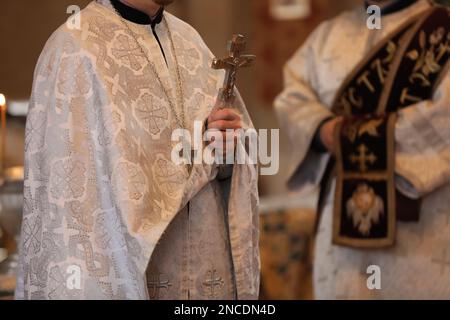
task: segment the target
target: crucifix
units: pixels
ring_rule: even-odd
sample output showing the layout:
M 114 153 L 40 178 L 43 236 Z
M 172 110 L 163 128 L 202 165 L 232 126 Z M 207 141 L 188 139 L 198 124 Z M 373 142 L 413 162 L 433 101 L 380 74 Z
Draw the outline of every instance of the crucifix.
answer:
M 358 149 L 359 151 L 359 155 L 354 155 L 354 154 L 350 156 L 350 159 L 352 163 L 357 163 L 359 164 L 359 168 L 361 172 L 367 172 L 368 169 L 367 164 L 372 164 L 372 165 L 376 162 L 377 158 L 373 153 L 368 154 L 368 148 L 363 144 L 361 145 L 360 145 Z
M 256 57 L 253 55 L 243 55 L 246 45 L 245 37 L 241 35 L 234 35 L 228 46 L 229 56 L 223 59 L 214 59 L 212 63 L 212 68 L 217 70 L 222 69 L 226 70 L 226 74 L 223 86 L 219 93 L 219 97 L 218 102 L 221 107 L 233 105 L 235 97 L 234 90 L 236 82 L 237 71 L 241 68 L 251 66 Z

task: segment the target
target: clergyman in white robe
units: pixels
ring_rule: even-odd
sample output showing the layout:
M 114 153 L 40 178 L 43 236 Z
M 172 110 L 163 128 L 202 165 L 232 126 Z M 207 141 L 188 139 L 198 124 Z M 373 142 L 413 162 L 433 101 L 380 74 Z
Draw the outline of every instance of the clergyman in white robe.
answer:
M 257 168 L 251 164 L 235 165 L 230 172 L 217 165 L 195 164 L 190 171 L 186 165 L 176 165 L 171 159 L 172 148 L 179 143 L 170 141 L 173 130 L 179 128 L 169 101 L 183 101 L 186 118 L 186 128 L 192 133 L 195 119 L 204 123 L 211 112 L 225 73 L 210 68 L 213 56 L 195 30 L 169 13 L 164 13 L 163 21 L 155 29 L 165 53 L 165 58 L 150 26 L 123 20 L 108 0 L 101 0 L 89 4 L 80 14 L 81 28 L 72 29 L 64 25 L 55 32 L 47 43 L 36 68 L 31 104 L 26 126 L 25 203 L 20 250 L 20 260 L 16 298 L 24 299 L 257 299 L 259 287 L 259 276 Z M 235 106 L 242 114 L 247 127 L 252 125 L 240 97 Z M 182 83 L 178 83 L 175 61 L 179 63 Z M 184 96 L 177 100 L 178 86 L 182 86 Z M 175 102 L 178 114 L 184 107 Z M 174 51 L 169 37 L 173 39 Z
M 401 110 L 396 125 L 396 153 L 395 158 L 396 184 L 399 191 L 411 198 L 423 198 L 419 223 L 398 223 L 395 246 L 388 249 L 371 250 L 332 245 L 332 219 L 334 186 L 330 192 L 320 222 L 315 249 L 314 270 L 314 287 L 316 299 L 450 299 L 450 97 L 450 74 L 446 73 L 444 78 L 430 100 L 420 102 Z M 332 115 L 330 108 L 336 94 L 344 79 L 375 45 L 413 15 L 429 8 L 430 2 L 419 0 L 407 8 L 382 17 L 382 29 L 369 30 L 366 25 L 368 16 L 363 6 L 325 22 L 316 29 L 307 41 L 288 63 L 285 70 L 286 87 L 275 103 L 281 126 L 288 134 L 293 144 L 293 161 L 290 184 L 292 189 L 307 193 L 318 187 L 330 155 L 318 153 L 311 148 L 311 143 L 320 123 Z M 369 266 L 379 267 L 382 288 L 371 290 L 367 284 L 373 270 Z

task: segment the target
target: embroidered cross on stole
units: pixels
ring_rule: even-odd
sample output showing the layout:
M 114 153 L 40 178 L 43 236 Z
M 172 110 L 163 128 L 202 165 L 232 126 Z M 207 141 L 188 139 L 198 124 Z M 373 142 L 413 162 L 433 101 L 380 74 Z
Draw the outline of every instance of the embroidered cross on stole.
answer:
M 364 248 L 381 248 L 395 245 L 396 220 L 419 220 L 404 211 L 409 205 L 397 205 L 400 195 L 396 192 L 394 178 L 394 157 L 395 153 L 394 132 L 397 111 L 418 102 L 431 98 L 443 75 L 450 57 L 450 11 L 443 6 L 434 6 L 425 12 L 413 17 L 385 39 L 363 60 L 347 78 L 338 92 L 333 107 L 334 114 L 345 117 L 343 124 L 335 132 L 337 144 L 336 164 L 337 180 L 334 208 L 333 231 L 333 244 Z

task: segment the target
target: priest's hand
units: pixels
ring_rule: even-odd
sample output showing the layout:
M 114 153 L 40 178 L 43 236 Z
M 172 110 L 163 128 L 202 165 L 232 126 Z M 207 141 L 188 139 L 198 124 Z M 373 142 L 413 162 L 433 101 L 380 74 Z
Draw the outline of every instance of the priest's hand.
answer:
M 212 112 L 208 118 L 207 123 L 207 130 L 216 130 L 221 132 L 222 138 L 223 153 L 221 156 L 225 158 L 228 152 L 232 152 L 235 148 L 236 144 L 236 137 L 234 134 L 231 138 L 229 134 L 227 138 L 227 130 L 237 130 L 243 127 L 241 115 L 234 109 L 228 108 L 224 108 L 222 109 L 217 109 Z
M 327 149 L 330 153 L 335 153 L 335 147 L 336 145 L 334 135 L 337 126 L 343 121 L 343 117 L 336 117 L 326 122 L 321 126 L 320 131 L 320 138 L 323 144 Z

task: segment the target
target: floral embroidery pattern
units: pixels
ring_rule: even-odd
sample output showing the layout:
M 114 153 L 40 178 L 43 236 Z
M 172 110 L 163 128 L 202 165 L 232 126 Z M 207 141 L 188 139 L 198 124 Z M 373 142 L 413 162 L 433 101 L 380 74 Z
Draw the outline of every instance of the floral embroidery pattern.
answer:
M 80 198 L 84 194 L 85 188 L 84 186 L 86 178 L 86 170 L 84 165 L 82 162 L 71 159 L 57 161 L 53 167 L 51 181 L 51 191 L 54 198 L 58 199 L 62 197 L 66 199 L 75 198 Z
M 26 253 L 32 252 L 36 253 L 40 250 L 41 242 L 42 225 L 42 221 L 41 217 L 36 217 L 35 219 L 29 218 L 24 219 L 22 233 L 23 231 L 23 246 Z
M 31 113 L 28 119 L 25 136 L 25 150 L 27 151 L 32 149 L 37 150 L 43 147 L 44 143 L 44 136 L 42 133 L 43 128 L 46 126 L 46 117 L 44 112 L 40 112 L 36 113 Z
M 120 163 L 117 169 L 117 179 L 118 179 L 117 183 L 119 183 L 122 190 L 127 191 L 130 200 L 139 200 L 142 198 L 145 188 L 145 179 L 141 171 L 136 165 L 125 163 Z M 125 181 L 125 183 L 120 183 L 121 179 Z
M 167 194 L 172 197 L 177 195 L 179 188 L 183 183 L 185 179 L 184 174 L 181 172 L 179 167 L 175 166 L 172 162 L 160 157 L 157 161 L 154 170 L 156 176 L 163 194 Z
M 116 59 L 120 59 L 123 63 L 131 67 L 135 72 L 141 69 L 142 65 L 141 63 L 145 62 L 145 57 L 141 51 L 140 47 L 136 44 L 134 40 L 129 37 L 125 35 L 120 35 L 115 43 L 115 47 L 111 50 L 113 54 Z
M 169 114 L 166 108 L 156 101 L 156 99 L 149 94 L 146 94 L 138 101 L 138 105 L 135 112 L 137 117 L 139 121 L 144 127 L 147 131 L 153 135 L 157 135 L 164 129 L 167 127 Z
M 64 58 L 61 63 L 59 76 L 58 87 L 59 92 L 63 95 L 75 95 L 79 96 L 88 94 L 90 89 L 90 84 L 86 70 L 80 58 Z

